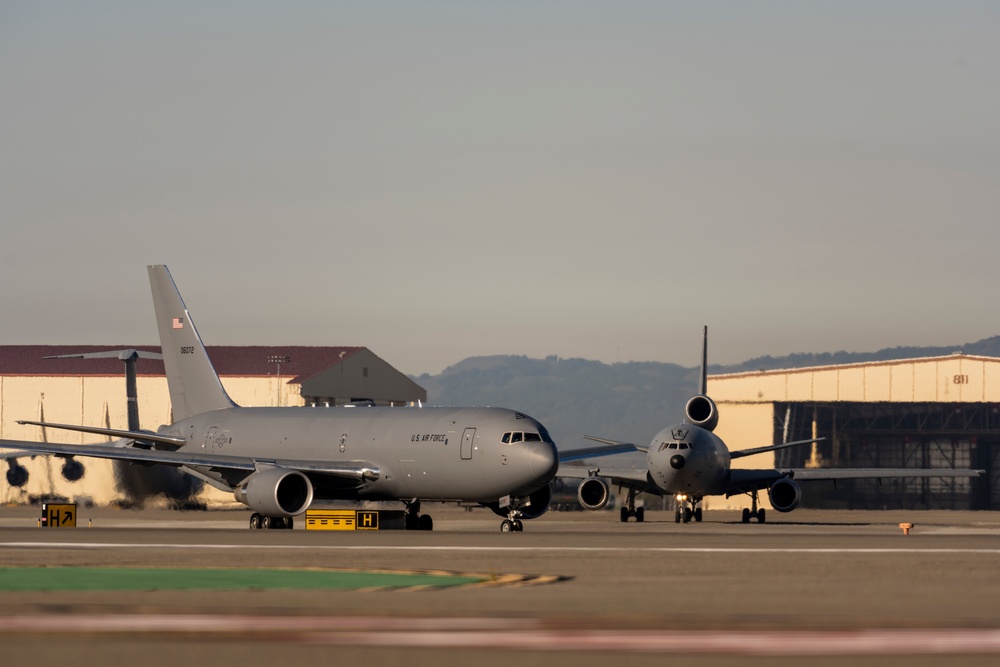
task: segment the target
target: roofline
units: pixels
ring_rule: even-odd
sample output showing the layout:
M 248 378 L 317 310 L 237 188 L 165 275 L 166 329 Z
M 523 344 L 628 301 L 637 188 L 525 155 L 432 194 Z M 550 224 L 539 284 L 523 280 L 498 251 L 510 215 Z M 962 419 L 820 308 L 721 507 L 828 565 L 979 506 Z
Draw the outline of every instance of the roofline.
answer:
M 1000 358 L 967 354 L 957 352 L 949 355 L 930 357 L 922 357 L 892 360 L 863 362 L 782 369 L 778 369 L 755 371 L 746 371 L 734 373 L 712 374 L 709 378 L 718 379 L 756 377 L 774 375 L 785 375 L 866 367 L 878 367 L 922 363 L 936 362 L 959 359 L 964 359 L 987 362 L 991 361 L 1000 363 Z

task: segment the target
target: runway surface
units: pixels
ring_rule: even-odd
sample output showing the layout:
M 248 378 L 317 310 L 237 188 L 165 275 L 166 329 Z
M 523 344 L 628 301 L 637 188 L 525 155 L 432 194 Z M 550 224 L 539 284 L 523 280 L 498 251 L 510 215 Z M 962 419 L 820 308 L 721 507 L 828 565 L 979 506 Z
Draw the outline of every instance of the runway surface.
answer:
M 704 523 L 674 524 L 672 513 L 648 512 L 645 524 L 620 523 L 614 513 L 548 513 L 517 534 L 499 534 L 499 518 L 487 511 L 425 505 L 435 519 L 434 532 L 249 531 L 246 511 L 200 512 L 81 510 L 76 529 L 37 529 L 38 508 L 0 508 L 0 566 L 196 568 L 301 568 L 440 571 L 480 574 L 497 583 L 430 590 L 297 590 L 263 587 L 234 590 L 6 591 L 0 594 L 0 643 L 4 665 L 103 664 L 117 655 L 152 665 L 173 665 L 213 654 L 248 664 L 339 658 L 386 664 L 466 664 L 472 655 L 477 665 L 602 664 L 625 659 L 630 664 L 662 664 L 665 656 L 675 656 L 683 664 L 826 664 L 997 664 L 1000 656 L 1000 513 L 798 511 L 785 515 L 769 514 L 769 524 L 740 524 L 737 512 L 707 511 Z M 907 536 L 898 524 L 915 524 Z

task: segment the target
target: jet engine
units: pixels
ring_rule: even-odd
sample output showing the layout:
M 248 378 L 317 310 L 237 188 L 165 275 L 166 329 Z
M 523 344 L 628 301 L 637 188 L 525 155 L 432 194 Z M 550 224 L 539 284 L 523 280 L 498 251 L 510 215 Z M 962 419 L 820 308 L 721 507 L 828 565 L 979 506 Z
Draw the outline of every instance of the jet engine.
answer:
M 589 477 L 582 482 L 578 489 L 578 499 L 580 503 L 585 509 L 592 510 L 598 510 L 604 508 L 607 504 L 610 498 L 611 494 L 608 484 L 602 479 L 597 477 Z
M 85 468 L 81 463 L 72 458 L 67 458 L 64 463 L 61 469 L 62 476 L 69 482 L 75 482 L 80 480 L 85 474 Z
M 789 512 L 795 509 L 799 504 L 801 497 L 801 490 L 798 484 L 792 480 L 787 478 L 783 478 L 774 482 L 769 489 L 769 498 L 774 509 L 780 512 Z
M 13 487 L 21 487 L 25 485 L 30 477 L 27 469 L 15 460 L 8 460 L 8 469 L 6 473 L 6 479 L 8 484 Z
M 551 485 L 547 484 L 530 494 L 519 498 L 520 503 L 518 508 L 521 513 L 521 518 L 526 519 L 532 519 L 537 518 L 547 511 L 551 502 L 552 496 Z M 483 504 L 496 514 L 506 518 L 508 515 L 508 508 L 500 506 L 498 502 L 492 502 Z
M 313 487 L 308 478 L 300 471 L 278 468 L 271 468 L 251 475 L 234 492 L 236 499 L 262 515 L 270 517 L 290 517 L 300 514 L 308 508 L 313 498 Z
M 719 417 L 717 407 L 713 400 L 707 396 L 703 395 L 698 395 L 690 398 L 685 407 L 685 416 L 688 422 L 701 428 L 711 431 L 717 426 Z
M 538 517 L 545 513 L 548 509 L 552 498 L 552 491 L 550 485 L 546 484 L 525 498 L 522 496 L 520 509 L 522 513 L 522 517 L 526 519 L 533 519 Z

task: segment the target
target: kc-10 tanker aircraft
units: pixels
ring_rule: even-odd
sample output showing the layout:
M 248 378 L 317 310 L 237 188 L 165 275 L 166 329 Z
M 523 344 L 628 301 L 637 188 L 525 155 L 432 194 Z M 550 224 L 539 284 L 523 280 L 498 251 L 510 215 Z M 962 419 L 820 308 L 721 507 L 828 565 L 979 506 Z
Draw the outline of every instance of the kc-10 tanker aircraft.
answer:
M 97 445 L 77 445 L 0 440 L 0 449 L 20 450 L 17 455 L 39 452 L 63 457 L 86 456 L 174 466 L 228 493 L 253 510 L 250 528 L 292 528 L 292 518 L 304 512 L 316 500 L 367 500 L 404 502 L 407 528 L 432 529 L 432 517 L 420 513 L 421 501 L 477 502 L 503 517 L 501 532 L 523 531 L 522 519 L 536 518 L 547 510 L 551 494 L 550 485 L 558 466 L 557 449 L 544 426 L 525 414 L 504 408 L 299 407 L 245 408 L 235 405 L 223 387 L 167 267 L 160 265 L 148 268 L 174 420 L 156 431 L 122 430 L 29 421 L 18 422 L 101 435 L 120 440 Z
M 751 496 L 751 508 L 743 508 L 742 523 L 749 523 L 752 518 L 764 524 L 766 516 L 765 509 L 757 507 L 759 490 L 767 489 L 772 507 L 779 512 L 790 512 L 798 506 L 802 494 L 798 482 L 807 481 L 873 478 L 936 477 L 977 477 L 985 471 L 962 469 L 819 468 L 785 469 L 733 469 L 730 460 L 820 441 L 823 437 L 731 452 L 721 438 L 713 433 L 719 418 L 716 404 L 707 395 L 707 327 L 705 327 L 699 393 L 686 402 L 684 422 L 660 430 L 647 447 L 591 436 L 584 437 L 604 444 L 599 447 L 565 450 L 561 454 L 561 463 L 632 451 L 641 451 L 647 453 L 647 466 L 643 468 L 626 468 L 561 466 L 556 477 L 582 478 L 577 497 L 584 508 L 594 510 L 605 507 L 610 497 L 609 483 L 628 489 L 627 501 L 620 511 L 621 522 L 626 522 L 631 517 L 642 523 L 645 510 L 634 506 L 638 492 L 676 498 L 675 522 L 702 521 L 701 502 L 705 496 L 747 494 Z

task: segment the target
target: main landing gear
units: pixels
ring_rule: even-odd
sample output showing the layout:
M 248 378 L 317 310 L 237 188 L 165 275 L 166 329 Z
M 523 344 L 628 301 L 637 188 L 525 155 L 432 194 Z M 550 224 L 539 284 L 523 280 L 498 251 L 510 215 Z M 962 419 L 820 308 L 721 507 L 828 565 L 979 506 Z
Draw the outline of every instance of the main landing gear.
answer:
M 635 499 L 638 491 L 633 487 L 629 487 L 626 501 L 626 505 L 620 508 L 620 522 L 627 522 L 630 517 L 635 517 L 636 522 L 644 522 L 644 507 L 635 507 Z
M 750 494 L 752 499 L 752 508 L 744 508 L 741 517 L 742 523 L 750 523 L 751 519 L 754 518 L 761 524 L 765 523 L 766 516 L 765 509 L 762 508 L 758 509 L 758 490 L 755 489 L 748 493 Z
M 251 515 L 248 526 L 252 529 L 293 529 L 293 517 L 272 517 L 259 514 L 255 512 Z
M 675 523 L 689 523 L 693 518 L 695 522 L 701 522 L 703 518 L 702 508 L 700 506 L 702 499 L 701 497 L 690 497 L 680 494 L 675 497 Z
M 404 520 L 404 528 L 407 530 L 424 530 L 429 531 L 433 530 L 433 520 L 430 515 L 420 514 L 420 501 L 415 499 L 411 501 L 404 501 L 406 508 L 406 514 Z

